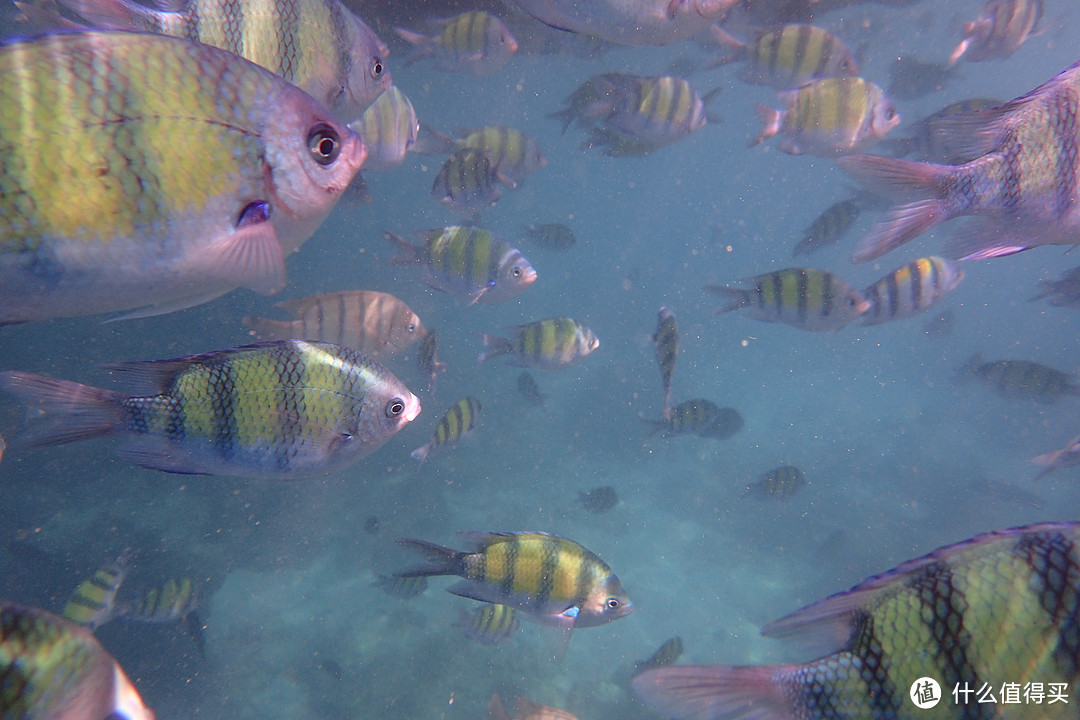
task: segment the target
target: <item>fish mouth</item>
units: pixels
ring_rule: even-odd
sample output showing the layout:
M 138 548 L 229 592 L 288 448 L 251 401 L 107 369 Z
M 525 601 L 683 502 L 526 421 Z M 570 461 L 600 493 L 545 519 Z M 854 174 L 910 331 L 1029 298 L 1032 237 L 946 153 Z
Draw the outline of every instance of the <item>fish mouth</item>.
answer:
M 406 403 L 405 422 L 412 422 L 420 413 L 422 408 L 419 399 L 413 394 L 410 399 Z
M 523 285 L 529 285 L 536 281 L 537 277 L 537 273 L 535 269 L 529 268 L 523 272 L 522 278 L 521 280 Z

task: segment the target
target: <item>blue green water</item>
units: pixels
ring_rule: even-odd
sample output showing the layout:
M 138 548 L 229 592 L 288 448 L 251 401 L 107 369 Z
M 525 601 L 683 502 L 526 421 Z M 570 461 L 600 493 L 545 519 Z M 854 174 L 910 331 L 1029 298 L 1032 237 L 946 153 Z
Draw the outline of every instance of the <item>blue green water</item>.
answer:
M 687 662 L 746 664 L 810 659 L 758 635 L 760 625 L 905 560 L 985 531 L 1037 521 L 1072 519 L 1080 505 L 1077 470 L 1063 470 L 1035 483 L 1030 457 L 1064 446 L 1080 430 L 1080 402 L 1071 397 L 1050 406 L 1000 398 L 976 384 L 956 385 L 953 371 L 977 350 L 991 359 L 1030 359 L 1072 372 L 1078 369 L 1077 311 L 1029 302 L 1040 279 L 1053 279 L 1078 261 L 1058 247 L 963 266 L 968 278 L 929 316 L 951 309 L 956 326 L 943 338 L 923 332 L 926 316 L 885 325 L 814 334 L 733 314 L 713 316 L 716 299 L 702 288 L 793 265 L 789 252 L 808 222 L 854 186 L 829 160 L 783 155 L 772 144 L 746 149 L 758 128 L 753 103 L 775 104 L 771 91 L 741 84 L 735 67 L 698 71 L 689 78 L 703 91 L 723 88 L 712 109 L 723 121 L 646 158 L 612 159 L 578 147 L 583 134 L 546 117 L 584 79 L 606 70 L 659 75 L 680 57 L 704 67 L 709 57 L 690 43 L 661 49 L 615 49 L 597 58 L 521 54 L 488 78 L 442 73 L 425 60 L 405 68 L 398 45 L 391 59 L 395 82 L 409 96 L 423 122 L 443 131 L 498 123 L 520 128 L 540 143 L 549 163 L 481 215 L 482 224 L 521 244 L 540 279 L 512 303 L 471 306 L 420 284 L 414 269 L 390 267 L 384 228 L 402 234 L 459 221 L 428 194 L 441 158 L 410 155 L 397 170 L 365 174 L 374 202 L 342 206 L 288 263 L 289 287 L 276 299 L 240 290 L 207 305 L 158 318 L 107 324 L 86 317 L 0 329 L 0 369 L 23 369 L 100 385 L 108 382 L 100 363 L 179 356 L 242 344 L 250 339 L 239 320 L 284 299 L 343 289 L 386 290 L 404 299 L 440 335 L 447 371 L 428 394 L 411 353 L 387 363 L 422 399 L 423 414 L 371 457 L 330 477 L 291 484 L 162 474 L 113 459 L 107 440 L 6 456 L 0 467 L 0 596 L 57 611 L 76 584 L 127 546 L 139 552 L 130 583 L 190 575 L 204 582 L 205 658 L 179 627 L 112 623 L 98 632 L 160 718 L 481 718 L 493 691 L 567 709 L 581 719 L 657 717 L 626 692 L 629 668 L 674 634 L 684 638 Z M 490 648 L 467 641 L 452 622 L 476 604 L 441 591 L 451 581 L 437 578 L 422 596 L 405 602 L 381 592 L 373 579 L 415 562 L 393 540 L 406 535 L 454 546 L 456 530 L 541 530 L 567 536 L 600 555 L 617 573 L 636 605 L 630 617 L 575 633 L 561 662 L 558 636 L 528 622 L 507 642 Z M 901 53 L 943 60 L 978 1 L 904 7 L 855 6 L 818 20 L 862 50 L 863 75 L 887 86 L 892 58 Z M 1078 11 L 1063 0 L 1048 0 L 1043 32 L 1006 62 L 967 63 L 941 93 L 896 104 L 908 122 L 962 97 L 1021 95 L 1076 61 Z M 517 394 L 517 368 L 475 361 L 481 334 L 552 315 L 569 315 L 592 327 L 602 346 L 573 369 L 533 373 L 548 397 L 546 409 L 533 408 Z M 746 427 L 729 441 L 650 436 L 648 421 L 661 415 L 662 393 L 650 339 L 661 304 L 676 312 L 682 340 L 674 384 L 675 402 L 700 396 L 741 411 Z M 868 211 L 845 241 L 805 260 L 864 287 L 898 265 L 940 251 L 948 225 L 867 266 L 847 262 L 853 242 L 876 218 Z M 418 475 L 408 453 L 426 442 L 446 407 L 466 394 L 483 401 L 482 425 L 471 442 L 430 461 Z M 740 498 L 746 485 L 783 462 L 800 466 L 809 483 L 795 498 L 773 502 Z M 572 226 L 580 244 L 561 254 L 538 249 L 522 237 L 524 225 L 560 221 Z M 578 492 L 602 485 L 615 487 L 620 504 L 606 515 L 589 514 L 577 501 Z M 0 432 L 12 433 L 23 411 L 6 399 L 0 406 Z M 380 520 L 376 534 L 362 528 L 372 515 Z

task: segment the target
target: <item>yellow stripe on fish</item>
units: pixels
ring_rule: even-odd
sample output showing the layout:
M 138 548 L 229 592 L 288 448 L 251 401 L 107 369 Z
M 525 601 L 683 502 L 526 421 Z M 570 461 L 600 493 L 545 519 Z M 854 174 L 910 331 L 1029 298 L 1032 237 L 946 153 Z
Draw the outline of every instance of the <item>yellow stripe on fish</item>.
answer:
M 423 463 L 433 453 L 455 445 L 476 429 L 481 408 L 481 403 L 473 397 L 465 397 L 454 403 L 446 412 L 439 422 L 431 440 L 427 444 L 411 452 L 411 457 Z
M 965 275 L 955 263 L 939 257 L 929 257 L 916 260 L 895 270 L 861 293 L 870 303 L 870 309 L 859 318 L 862 324 L 874 324 L 906 318 L 925 311 L 934 306 L 956 287 Z

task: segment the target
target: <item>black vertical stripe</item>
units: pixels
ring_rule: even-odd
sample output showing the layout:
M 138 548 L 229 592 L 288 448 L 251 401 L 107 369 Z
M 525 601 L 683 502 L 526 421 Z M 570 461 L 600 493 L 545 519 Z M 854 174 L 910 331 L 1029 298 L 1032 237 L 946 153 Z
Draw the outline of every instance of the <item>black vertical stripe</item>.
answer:
M 539 588 L 534 599 L 535 608 L 538 612 L 551 597 L 553 591 L 554 579 L 558 566 L 561 548 L 559 539 L 552 537 L 540 537 L 540 541 L 542 550 Z
M 1058 636 L 1052 654 L 1066 676 L 1075 676 L 1080 670 L 1080 566 L 1077 559 L 1077 550 L 1071 539 L 1057 532 L 1025 534 L 1018 542 L 1015 551 L 1026 560 L 1032 570 L 1031 589 L 1038 596 L 1040 605 L 1058 628 Z
M 304 404 L 302 394 L 303 383 L 299 382 L 303 371 L 303 355 L 292 345 L 288 345 L 276 354 L 274 369 L 277 376 L 277 406 L 279 410 L 279 430 L 274 444 L 277 456 L 276 461 L 280 470 L 288 470 L 304 430 L 303 426 Z
M 212 446 L 216 454 L 227 460 L 232 459 L 236 449 L 235 444 L 237 436 L 236 420 L 234 413 L 237 390 L 236 385 L 235 372 L 231 359 L 224 358 L 215 361 L 206 369 L 209 373 L 207 392 L 211 395 L 213 406 L 213 421 L 214 435 Z
M 800 324 L 804 326 L 806 325 L 809 302 L 808 272 L 804 270 L 796 270 L 797 284 L 797 289 L 796 293 L 797 299 L 798 316 Z
M 821 312 L 822 317 L 827 318 L 839 307 L 836 302 L 837 298 L 837 290 L 840 290 L 840 296 L 844 292 L 835 286 L 832 276 L 824 275 L 822 285 Z
M 874 709 L 873 718 L 899 718 L 901 706 L 904 701 L 904 693 L 898 688 L 889 676 L 890 661 L 876 632 L 872 615 L 859 611 L 853 623 L 854 628 L 851 653 L 858 661 L 858 672 L 867 692 L 870 704 Z

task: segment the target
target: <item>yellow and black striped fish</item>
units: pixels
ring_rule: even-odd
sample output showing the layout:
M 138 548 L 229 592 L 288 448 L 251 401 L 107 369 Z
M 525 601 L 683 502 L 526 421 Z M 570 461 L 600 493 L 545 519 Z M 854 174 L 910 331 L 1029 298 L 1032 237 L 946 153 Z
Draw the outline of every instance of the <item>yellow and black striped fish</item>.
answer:
M 118 611 L 116 600 L 117 594 L 129 571 L 129 565 L 132 555 L 131 551 L 124 551 L 113 561 L 100 568 L 89 578 L 80 583 L 66 603 L 62 615 L 66 619 L 88 628 L 92 631 L 112 620 Z
M 779 90 L 791 90 L 828 77 L 850 77 L 859 75 L 858 62 L 844 43 L 833 32 L 808 24 L 791 23 L 770 29 L 761 29 L 747 44 L 721 34 L 720 39 L 735 47 L 747 62 L 747 67 L 741 78 L 748 83 L 771 86 Z M 737 57 L 724 57 L 719 62 L 724 63 L 740 59 Z
M 656 429 L 664 431 L 664 437 L 688 434 L 715 439 L 727 439 L 739 431 L 744 423 L 742 416 L 736 409 L 726 407 L 722 408 L 707 399 L 695 398 L 680 403 L 673 408 L 668 419 L 653 422 Z
M 511 339 L 486 335 L 481 335 L 484 345 L 490 349 L 478 355 L 478 362 L 482 363 L 493 357 L 506 354 L 512 355 L 507 364 L 553 370 L 569 367 L 594 351 L 599 345 L 599 340 L 589 328 L 568 317 L 556 317 L 510 328 L 513 334 Z
M 121 613 L 124 619 L 149 623 L 163 623 L 181 621 L 198 608 L 200 600 L 199 584 L 190 578 L 168 579 L 165 583 L 146 590 L 134 605 L 123 607 Z
M 449 71 L 462 71 L 483 75 L 496 71 L 504 65 L 516 51 L 518 46 L 512 34 L 496 16 L 483 11 L 469 11 L 442 21 L 440 30 L 431 37 L 401 28 L 394 28 L 396 33 L 416 49 L 406 61 L 408 65 L 422 57 L 433 56 L 438 68 Z
M 919 259 L 892 271 L 861 293 L 870 303 L 869 309 L 860 316 L 860 322 L 865 325 L 876 324 L 911 317 L 927 310 L 935 305 L 957 286 L 964 276 L 964 272 L 953 262 L 935 256 Z
M 466 579 L 448 588 L 451 593 L 480 601 L 506 605 L 528 614 L 538 623 L 570 628 L 596 626 L 623 617 L 632 611 L 633 605 L 611 568 L 597 556 L 577 543 L 555 535 L 539 532 L 514 532 L 500 533 L 475 531 L 458 534 L 472 549 L 461 552 L 422 540 L 402 539 L 399 543 L 423 553 L 428 560 L 427 564 L 398 573 L 404 577 L 419 576 L 456 575 Z
M 672 415 L 671 406 L 671 384 L 677 358 L 679 338 L 677 322 L 673 312 L 665 306 L 659 309 L 657 328 L 652 338 L 657 362 L 660 371 L 664 396 L 664 402 L 662 416 L 664 420 L 670 420 Z
M 598 100 L 587 110 L 586 115 L 591 121 L 589 125 L 590 137 L 582 146 L 586 148 L 603 146 L 605 154 L 612 156 L 643 156 L 657 149 L 686 138 L 704 126 L 708 121 L 706 107 L 716 91 L 702 97 L 693 85 L 684 79 L 672 76 L 643 77 L 631 76 L 617 76 L 617 82 L 609 89 L 603 90 L 602 99 Z
M 1059 720 L 1075 719 L 1080 676 L 1080 647 L 1076 640 L 1076 619 L 1080 610 L 1080 523 L 1039 524 L 985 534 L 935 551 L 763 627 L 762 635 L 804 641 L 829 654 L 803 664 L 748 666 L 678 666 L 651 670 L 636 677 L 634 692 L 666 717 L 687 720 L 857 719 L 862 720 L 955 720 L 979 718 Z M 1016 699 L 1011 703 L 1004 694 L 1006 684 L 1015 685 Z M 1025 688 L 1041 696 L 1041 703 L 1021 694 Z M 924 710 L 914 703 L 937 700 Z M 929 677 L 937 687 L 923 683 Z
M 117 662 L 97 641 L 89 629 L 42 610 L 0 600 L 0 717 L 4 720 L 154 720 L 154 713 L 145 706 L 139 694 Z
M 795 246 L 792 253 L 793 257 L 813 253 L 829 245 L 835 244 L 852 228 L 862 211 L 859 202 L 854 196 L 833 204 L 817 216 L 806 229 L 803 237 Z
M 56 417 L 22 438 L 29 447 L 51 445 L 118 433 L 126 438 L 119 455 L 139 465 L 168 472 L 290 479 L 329 473 L 374 451 L 421 412 L 419 400 L 382 365 L 348 348 L 325 343 L 285 339 L 175 359 L 112 365 L 110 369 L 137 379 L 152 395 L 133 396 L 23 372 L 0 372 L 0 387 Z
M 989 0 L 983 13 L 977 20 L 966 23 L 963 28 L 963 38 L 948 59 L 951 65 L 963 57 L 971 61 L 980 61 L 1008 58 L 1035 33 L 1043 12 L 1043 0 Z
M 390 50 L 369 27 L 338 0 L 171 0 L 158 5 L 164 9 L 153 9 L 131 0 L 57 0 L 63 6 L 89 21 L 95 28 L 160 34 L 192 40 L 226 50 L 273 72 L 311 95 L 343 122 L 354 121 L 391 83 L 391 74 L 385 60 Z M 35 17 L 47 11 L 49 0 L 27 0 L 22 10 Z
M 899 124 L 901 115 L 880 87 L 860 77 L 820 79 L 797 90 L 779 93 L 784 110 L 776 110 L 763 105 L 756 106 L 756 111 L 763 123 L 763 130 L 749 144 L 754 146 L 778 134 L 785 135 L 778 148 L 789 154 L 809 154 L 827 157 L 864 150 L 878 141 Z
M 278 303 L 275 307 L 282 308 L 296 316 L 297 320 L 285 321 L 250 316 L 243 319 L 244 325 L 255 331 L 259 339 L 299 339 L 328 342 L 349 347 L 377 359 L 382 360 L 406 349 L 422 337 L 426 330 L 418 315 L 403 301 L 391 294 L 366 290 L 355 290 L 321 294 Z
M 452 211 L 466 215 L 474 215 L 496 203 L 502 195 L 500 183 L 514 188 L 514 181 L 502 174 L 489 152 L 470 148 L 466 148 L 456 152 L 445 161 L 434 179 L 431 193 L 434 198 Z
M 710 286 L 708 290 L 726 297 L 728 302 L 716 310 L 718 314 L 746 308 L 752 318 L 760 321 L 781 323 L 809 331 L 835 331 L 841 329 L 867 311 L 871 304 L 854 287 L 830 272 L 806 268 L 788 268 L 748 278 L 745 282 L 751 285 L 750 289 Z
M 1080 386 L 1076 381 L 1076 376 L 1036 362 L 1021 360 L 1003 360 L 987 362 L 981 353 L 976 353 L 957 370 L 957 379 L 976 378 L 994 393 L 1010 399 L 1024 399 L 1044 403 L 1054 403 L 1062 397 L 1080 395 Z
M 422 269 L 422 279 L 430 286 L 453 295 L 470 299 L 470 303 L 499 303 L 515 298 L 537 279 L 537 273 L 520 251 L 502 238 L 483 228 L 468 226 L 450 226 L 421 233 L 423 244 L 415 245 L 394 233 L 386 232 L 385 237 L 393 243 L 398 253 L 389 262 L 396 265 L 419 265 Z
M 451 406 L 440 420 L 432 437 L 428 443 L 412 452 L 411 457 L 423 464 L 431 454 L 441 451 L 458 443 L 465 437 L 475 431 L 478 422 L 481 405 L 480 401 L 471 397 L 461 398 Z
M 794 465 L 782 465 L 764 473 L 754 482 L 747 486 L 743 497 L 772 498 L 786 499 L 798 493 L 806 482 L 804 472 Z
M 486 126 L 478 129 L 461 131 L 457 138 L 447 136 L 425 127 L 425 137 L 416 145 L 416 151 L 422 153 L 453 153 L 469 149 L 480 151 L 490 158 L 497 176 L 503 182 L 514 188 L 528 175 L 546 165 L 547 161 L 537 143 L 518 129 L 502 126 Z
M 401 164 L 407 152 L 414 149 L 418 138 L 419 122 L 412 104 L 402 91 L 392 85 L 375 99 L 359 117 L 349 122 L 348 127 L 358 133 L 369 153 L 364 165 L 364 170 L 385 170 Z
M 510 606 L 499 604 L 487 604 L 477 608 L 471 614 L 461 610 L 455 626 L 461 628 L 468 639 L 486 645 L 492 645 L 508 639 L 519 628 L 519 623 L 516 610 Z
M 405 577 L 398 575 L 378 575 L 376 583 L 383 591 L 392 596 L 402 599 L 411 599 L 420 595 L 428 588 L 428 579 L 422 576 L 410 577 Z
M 564 134 L 571 124 L 576 123 L 584 129 L 589 129 L 593 124 L 591 116 L 598 105 L 610 102 L 607 98 L 618 88 L 634 81 L 634 76 L 621 73 L 606 73 L 591 77 L 563 100 L 563 109 L 547 115 L 562 122 L 562 130 Z

